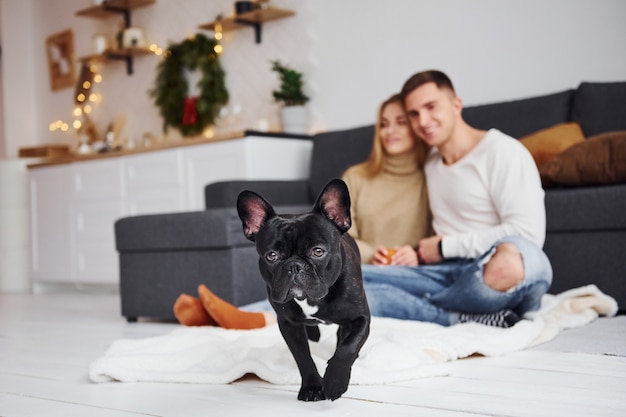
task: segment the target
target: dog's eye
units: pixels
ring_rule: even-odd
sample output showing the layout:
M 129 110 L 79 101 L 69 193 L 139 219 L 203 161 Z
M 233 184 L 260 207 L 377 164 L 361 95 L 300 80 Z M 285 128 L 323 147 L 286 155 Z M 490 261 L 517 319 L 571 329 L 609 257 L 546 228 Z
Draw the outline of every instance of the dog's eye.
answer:
M 319 247 L 314 247 L 311 252 L 312 256 L 317 257 L 322 257 L 326 252 L 325 250 Z
M 266 260 L 269 262 L 274 262 L 278 260 L 278 254 L 272 250 L 265 255 Z

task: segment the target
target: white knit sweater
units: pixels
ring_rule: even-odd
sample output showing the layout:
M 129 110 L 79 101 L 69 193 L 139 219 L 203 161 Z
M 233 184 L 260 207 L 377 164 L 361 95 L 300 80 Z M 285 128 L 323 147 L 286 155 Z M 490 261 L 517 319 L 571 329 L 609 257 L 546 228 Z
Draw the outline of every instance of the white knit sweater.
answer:
M 538 171 L 531 155 L 521 143 L 497 130 L 491 129 L 481 141 L 462 159 L 450 165 L 445 165 L 441 156 L 436 148 L 432 150 L 426 163 L 425 169 L 435 234 L 443 236 L 442 249 L 445 257 L 475 258 L 486 252 L 496 240 L 508 235 L 522 235 L 542 248 L 544 242 L 546 222 L 544 195 Z

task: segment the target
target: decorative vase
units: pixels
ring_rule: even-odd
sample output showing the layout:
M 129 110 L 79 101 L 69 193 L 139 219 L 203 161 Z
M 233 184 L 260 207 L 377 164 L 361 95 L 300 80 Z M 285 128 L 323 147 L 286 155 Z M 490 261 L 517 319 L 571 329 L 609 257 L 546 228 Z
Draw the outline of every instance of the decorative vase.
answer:
M 284 133 L 307 134 L 308 117 L 306 107 L 302 105 L 295 106 L 284 106 L 281 110 L 281 122 Z

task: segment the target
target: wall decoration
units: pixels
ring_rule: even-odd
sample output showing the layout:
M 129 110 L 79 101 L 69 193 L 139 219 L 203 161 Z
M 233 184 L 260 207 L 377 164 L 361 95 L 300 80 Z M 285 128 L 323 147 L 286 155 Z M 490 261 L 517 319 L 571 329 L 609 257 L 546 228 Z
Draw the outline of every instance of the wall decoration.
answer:
M 73 31 L 69 29 L 50 36 L 46 39 L 46 47 L 49 71 L 50 85 L 52 91 L 56 91 L 64 88 L 73 87 L 75 80 Z
M 170 126 L 177 129 L 185 136 L 192 136 L 202 133 L 204 129 L 214 124 L 221 109 L 228 101 L 229 95 L 225 85 L 225 74 L 219 62 L 219 56 L 215 49 L 219 45 L 214 39 L 210 39 L 201 34 L 197 34 L 192 38 L 188 38 L 177 44 L 171 44 L 157 68 L 157 75 L 154 88 L 148 92 L 153 99 L 163 118 L 163 127 L 164 133 Z M 196 85 L 191 86 L 185 74 L 199 70 L 201 74 Z M 189 94 L 197 88 L 198 95 Z

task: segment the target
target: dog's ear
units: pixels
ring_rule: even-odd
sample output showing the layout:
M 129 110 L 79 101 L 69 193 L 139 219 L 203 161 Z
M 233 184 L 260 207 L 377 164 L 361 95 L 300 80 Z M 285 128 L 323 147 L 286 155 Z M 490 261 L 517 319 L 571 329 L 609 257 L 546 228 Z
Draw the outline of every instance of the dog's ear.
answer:
M 350 202 L 350 198 L 347 186 L 343 180 L 339 179 L 332 179 L 325 187 L 318 197 L 314 207 L 315 211 L 325 216 L 335 224 L 343 234 L 351 228 Z
M 242 221 L 244 235 L 251 241 L 254 241 L 257 234 L 261 228 L 267 221 L 267 220 L 276 215 L 274 210 L 270 204 L 261 196 L 251 191 L 245 190 L 240 193 L 237 200 L 237 209 L 239 216 Z

